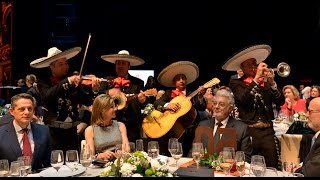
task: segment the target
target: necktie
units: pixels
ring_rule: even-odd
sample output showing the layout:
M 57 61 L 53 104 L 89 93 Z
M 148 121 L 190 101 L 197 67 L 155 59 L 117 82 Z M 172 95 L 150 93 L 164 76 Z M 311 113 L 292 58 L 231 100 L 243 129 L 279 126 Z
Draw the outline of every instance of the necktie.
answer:
M 217 122 L 216 124 L 218 127 L 219 129 L 223 124 L 221 122 Z
M 26 128 L 24 129 L 23 130 L 23 134 L 24 132 L 23 139 L 23 156 L 29 156 L 31 159 L 32 155 L 32 152 L 30 143 L 28 137 L 28 129 Z

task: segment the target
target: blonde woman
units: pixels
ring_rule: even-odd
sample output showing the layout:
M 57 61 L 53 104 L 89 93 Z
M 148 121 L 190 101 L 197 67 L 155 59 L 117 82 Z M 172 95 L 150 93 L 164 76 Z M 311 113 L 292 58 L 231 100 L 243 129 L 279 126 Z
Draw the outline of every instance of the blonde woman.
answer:
M 300 99 L 299 92 L 293 85 L 285 85 L 282 90 L 283 94 L 285 97 L 285 101 L 284 105 L 281 106 L 281 110 L 288 115 L 293 115 L 294 112 L 306 112 L 306 100 L 304 99 Z
M 129 145 L 126 128 L 124 124 L 112 119 L 116 117 L 116 113 L 117 107 L 115 103 L 113 98 L 109 95 L 105 94 L 100 94 L 102 95 L 97 96 L 94 101 L 92 107 L 91 125 L 85 129 L 85 139 L 87 144 L 94 153 L 97 154 L 97 159 L 102 160 L 106 160 L 114 158 L 115 154 L 114 151 L 117 144 L 122 144 L 123 150 L 128 150 Z

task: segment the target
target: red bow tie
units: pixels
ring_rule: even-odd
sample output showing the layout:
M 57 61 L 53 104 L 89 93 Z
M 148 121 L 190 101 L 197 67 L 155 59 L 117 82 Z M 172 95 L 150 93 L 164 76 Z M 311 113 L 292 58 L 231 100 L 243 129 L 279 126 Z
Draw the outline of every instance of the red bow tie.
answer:
M 177 96 L 185 96 L 185 93 L 183 91 L 177 90 L 172 90 L 171 97 L 174 98 Z
M 118 88 L 121 87 L 129 87 L 130 85 L 130 80 L 126 79 L 123 77 L 118 77 L 113 80 L 114 82 L 114 87 Z
M 247 78 L 243 80 L 246 85 L 249 86 L 249 85 L 253 80 L 255 78 L 251 77 L 247 77 Z M 259 85 L 261 86 L 259 87 L 264 87 L 264 81 L 262 81 L 264 80 L 260 81 Z

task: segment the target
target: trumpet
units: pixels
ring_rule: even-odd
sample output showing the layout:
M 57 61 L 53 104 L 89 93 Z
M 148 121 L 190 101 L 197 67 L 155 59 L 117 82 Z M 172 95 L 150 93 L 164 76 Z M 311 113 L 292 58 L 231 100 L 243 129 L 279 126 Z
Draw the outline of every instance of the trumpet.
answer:
M 290 67 L 287 63 L 283 62 L 279 63 L 277 66 L 277 68 L 269 68 L 269 70 L 274 77 L 275 73 L 274 72 L 276 71 L 278 75 L 282 77 L 286 77 L 289 76 L 289 75 L 291 71 Z

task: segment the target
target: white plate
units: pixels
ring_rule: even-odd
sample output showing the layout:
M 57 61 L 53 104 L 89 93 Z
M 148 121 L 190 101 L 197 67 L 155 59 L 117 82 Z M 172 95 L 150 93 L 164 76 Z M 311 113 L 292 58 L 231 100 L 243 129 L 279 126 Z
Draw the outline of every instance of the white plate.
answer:
M 39 173 L 41 177 L 65 177 L 74 176 L 82 173 L 87 170 L 86 169 L 86 168 L 79 164 L 77 167 L 77 169 L 73 171 L 65 165 L 64 165 L 60 168 L 58 172 L 52 167 L 49 168 L 44 170 Z

